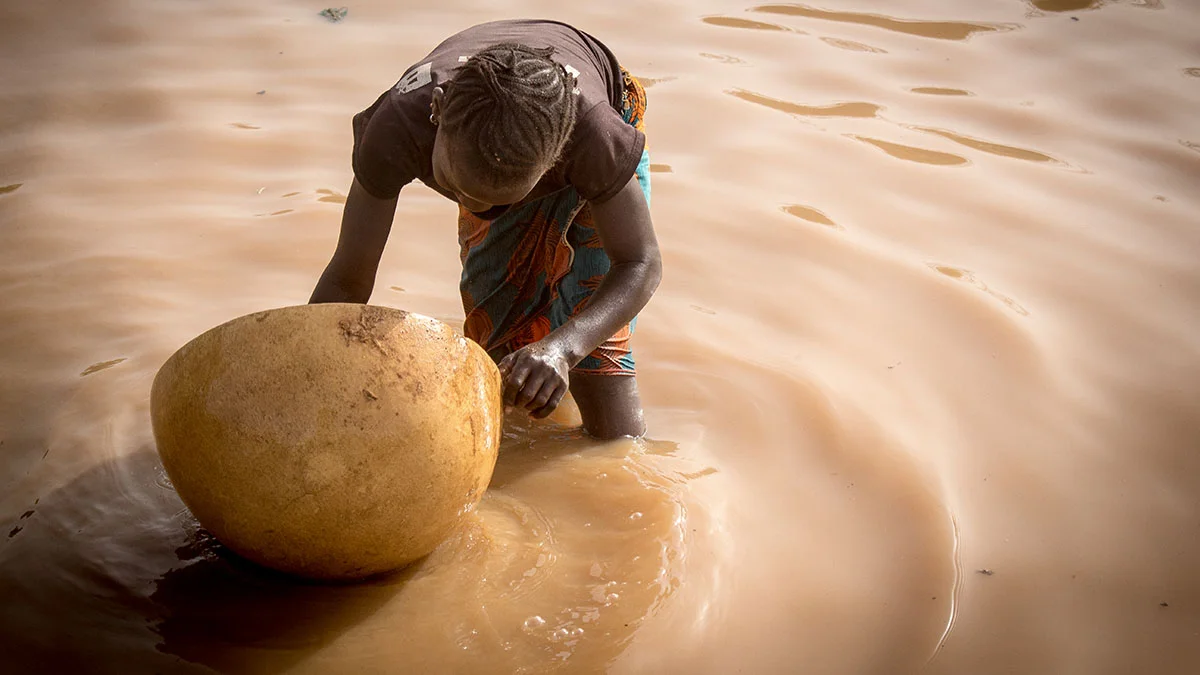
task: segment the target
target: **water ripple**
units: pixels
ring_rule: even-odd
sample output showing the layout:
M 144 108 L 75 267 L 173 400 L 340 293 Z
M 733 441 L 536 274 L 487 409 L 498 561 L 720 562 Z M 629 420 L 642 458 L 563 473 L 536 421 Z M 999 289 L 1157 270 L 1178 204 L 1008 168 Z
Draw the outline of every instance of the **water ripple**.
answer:
M 931 150 L 858 135 L 849 135 L 854 139 L 875 146 L 889 155 L 898 159 L 919 163 L 942 166 L 950 166 L 965 165 L 969 163 L 967 159 L 958 155 Z
M 1020 315 L 1029 316 L 1029 311 L 1011 298 L 990 288 L 987 284 L 978 279 L 974 273 L 969 270 L 951 266 L 934 263 L 929 263 L 930 268 L 950 278 L 970 285 L 989 294 Z
M 955 88 L 933 87 L 915 87 L 908 90 L 914 93 L 929 95 L 948 96 L 973 96 L 974 94 L 965 90 Z
M 821 41 L 834 47 L 851 51 L 855 51 L 871 53 L 887 54 L 886 50 L 862 43 L 843 39 L 828 37 L 820 37 Z
M 965 146 L 991 154 L 1006 157 L 1036 162 L 1059 164 L 1066 164 L 1053 157 L 1039 152 L 982 140 L 942 129 L 916 126 L 910 126 L 911 129 L 940 136 Z
M 711 25 L 724 27 L 757 30 L 770 31 L 793 32 L 792 29 L 776 24 L 734 17 L 720 16 L 707 16 L 702 18 L 702 21 Z
M 815 223 L 839 230 L 844 229 L 828 217 L 824 212 L 812 207 L 796 204 L 781 206 L 781 210 L 790 215 Z
M 846 117 L 869 118 L 877 117 L 882 107 L 875 104 L 864 102 L 846 102 L 815 106 L 803 105 L 774 98 L 743 89 L 726 90 L 726 93 L 739 99 L 793 115 L 809 117 Z
M 813 19 L 870 26 L 913 36 L 945 40 L 963 41 L 978 33 L 1011 31 L 1020 28 L 1020 24 L 994 23 L 979 23 L 952 21 L 938 21 L 902 19 L 876 14 L 824 10 L 800 4 L 771 4 L 754 7 L 750 11 L 763 13 L 803 17 Z

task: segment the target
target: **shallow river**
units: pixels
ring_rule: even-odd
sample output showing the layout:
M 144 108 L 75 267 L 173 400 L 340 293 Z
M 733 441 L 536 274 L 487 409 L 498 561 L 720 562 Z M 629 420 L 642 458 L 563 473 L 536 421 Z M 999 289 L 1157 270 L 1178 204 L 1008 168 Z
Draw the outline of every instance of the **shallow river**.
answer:
M 848 0 L 755 6 L 728 0 L 620 2 L 357 2 L 342 23 L 325 21 L 312 1 L 68 0 L 3 3 L 0 21 L 0 651 L 4 672 L 226 673 L 569 672 L 662 673 L 1200 673 L 1200 26 L 1200 4 L 1185 0 Z M 641 317 L 635 342 L 650 439 L 599 445 L 572 430 L 569 408 L 550 423 L 509 425 L 492 488 L 465 529 L 402 575 L 344 588 L 282 582 L 223 555 L 184 509 L 157 461 L 148 419 L 149 382 L 170 353 L 205 329 L 251 311 L 305 302 L 333 247 L 350 174 L 351 118 L 444 36 L 474 22 L 511 15 L 559 17 L 601 38 L 648 87 L 655 223 L 664 252 L 665 282 Z M 404 192 L 372 301 L 461 323 L 453 204 L 422 186 Z

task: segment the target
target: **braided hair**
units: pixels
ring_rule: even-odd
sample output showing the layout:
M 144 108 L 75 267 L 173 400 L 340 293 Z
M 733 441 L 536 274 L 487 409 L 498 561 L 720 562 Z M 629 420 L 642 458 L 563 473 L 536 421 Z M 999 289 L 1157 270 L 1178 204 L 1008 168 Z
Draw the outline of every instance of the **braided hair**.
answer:
M 453 79 L 448 83 L 439 123 L 478 150 L 480 158 L 503 178 L 523 176 L 538 170 L 547 170 L 558 161 L 575 125 L 577 92 L 575 78 L 561 65 L 550 59 L 554 48 L 537 49 L 514 43 L 501 43 L 482 50 L 456 69 Z

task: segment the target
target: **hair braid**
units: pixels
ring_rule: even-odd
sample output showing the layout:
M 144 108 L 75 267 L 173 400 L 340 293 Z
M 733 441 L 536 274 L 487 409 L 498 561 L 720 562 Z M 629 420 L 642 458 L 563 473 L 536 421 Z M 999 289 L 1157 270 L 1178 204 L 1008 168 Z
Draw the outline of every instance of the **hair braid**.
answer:
M 533 170 L 545 170 L 557 162 L 570 137 L 576 121 L 576 100 L 575 79 L 562 66 L 551 59 L 553 48 L 537 49 L 514 43 L 501 43 L 479 52 L 459 67 L 448 86 L 440 123 L 446 128 L 474 145 L 483 160 L 503 177 L 523 175 Z

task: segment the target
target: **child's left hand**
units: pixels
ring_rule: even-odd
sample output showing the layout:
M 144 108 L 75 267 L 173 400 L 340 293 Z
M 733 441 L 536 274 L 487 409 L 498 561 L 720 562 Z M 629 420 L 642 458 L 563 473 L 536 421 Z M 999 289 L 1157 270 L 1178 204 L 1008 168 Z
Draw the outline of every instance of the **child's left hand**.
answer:
M 569 389 L 569 366 L 564 351 L 548 340 L 542 340 L 514 352 L 502 359 L 498 365 L 503 381 L 503 398 L 505 405 L 526 409 L 533 418 L 542 419 L 555 410 Z

